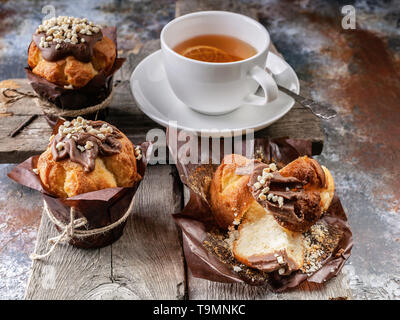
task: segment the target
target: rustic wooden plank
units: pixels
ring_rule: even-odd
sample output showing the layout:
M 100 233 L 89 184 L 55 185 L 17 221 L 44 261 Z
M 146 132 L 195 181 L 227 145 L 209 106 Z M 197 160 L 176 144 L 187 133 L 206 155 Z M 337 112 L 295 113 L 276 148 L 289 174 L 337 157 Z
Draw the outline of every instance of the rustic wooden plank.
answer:
M 187 277 L 188 298 L 194 300 L 198 299 L 215 300 L 221 299 L 222 300 L 228 299 L 239 300 L 324 300 L 338 298 L 352 299 L 352 293 L 346 277 L 342 272 L 336 277 L 330 280 L 325 284 L 314 284 L 304 283 L 297 288 L 283 293 L 275 293 L 263 288 L 251 286 L 244 284 L 231 284 L 214 282 L 193 277 L 189 269 Z M 185 205 L 189 201 L 190 193 L 188 188 L 184 185 L 184 201 Z
M 26 292 L 26 299 L 182 299 L 185 295 L 185 276 L 183 256 L 180 244 L 178 231 L 170 216 L 170 213 L 180 211 L 182 202 L 182 192 L 177 180 L 174 166 L 153 166 L 148 169 L 135 198 L 135 204 L 131 215 L 128 220 L 122 237 L 116 242 L 108 247 L 92 250 L 85 250 L 66 245 L 60 245 L 46 260 L 33 262 L 31 269 L 31 275 Z M 38 235 L 36 252 L 44 252 L 48 246 L 47 239 L 58 234 L 47 216 L 43 215 Z
M 118 241 L 112 245 L 113 271 L 113 278 L 124 281 L 126 288 L 136 293 L 138 297 L 145 299 L 183 299 L 185 295 L 185 278 L 184 261 L 178 228 L 173 221 L 170 214 L 182 210 L 183 196 L 182 187 L 174 166 L 161 166 L 149 167 L 140 190 L 140 199 L 134 212 L 133 219 L 129 220 L 122 241 Z
M 306 300 L 322 300 L 342 298 L 351 299 L 351 291 L 348 287 L 346 278 L 343 273 L 339 274 L 336 278 L 330 280 L 325 285 L 309 284 L 304 284 L 293 290 L 281 293 L 274 293 L 265 288 L 254 287 L 244 284 L 228 284 L 212 282 L 207 280 L 195 278 L 189 272 L 188 279 L 188 295 L 189 299 L 226 300 Z

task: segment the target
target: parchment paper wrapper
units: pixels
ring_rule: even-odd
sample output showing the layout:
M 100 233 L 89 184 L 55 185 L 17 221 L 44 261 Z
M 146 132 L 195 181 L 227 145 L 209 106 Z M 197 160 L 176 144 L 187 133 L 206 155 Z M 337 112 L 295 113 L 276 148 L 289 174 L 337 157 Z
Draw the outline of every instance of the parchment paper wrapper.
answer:
M 23 185 L 41 192 L 46 203 L 49 209 L 56 218 L 65 224 L 70 223 L 70 208 L 74 206 L 76 213 L 75 219 L 85 217 L 88 222 L 86 227 L 77 230 L 87 230 L 104 227 L 119 220 L 125 213 L 128 209 L 133 198 L 139 186 L 140 181 L 131 187 L 122 187 L 103 189 L 98 191 L 90 192 L 67 198 L 58 198 L 52 195 L 45 190 L 40 180 L 39 176 L 34 173 L 32 169 L 36 168 L 39 156 L 33 156 L 17 166 L 8 174 L 9 178 Z M 92 236 L 85 238 L 75 238 L 71 239 L 70 244 L 82 248 L 97 248 L 109 245 L 118 239 L 122 234 L 126 221 L 115 228 L 102 234 Z M 145 142 L 140 145 L 142 156 L 141 160 L 137 162 L 137 166 L 138 172 L 143 178 L 152 146 L 149 142 Z M 59 232 L 59 228 L 56 226 Z
M 86 86 L 78 89 L 66 89 L 62 86 L 52 83 L 41 77 L 34 74 L 30 68 L 25 68 L 28 79 L 34 91 L 42 98 L 40 101 L 48 101 L 61 109 L 70 109 L 77 110 L 100 104 L 103 101 L 108 97 L 112 90 L 114 73 L 119 70 L 125 60 L 124 58 L 118 58 L 117 56 L 111 71 L 107 74 L 101 72 L 94 77 Z M 102 30 L 103 34 L 112 40 L 117 48 L 116 35 L 116 27 L 104 27 Z M 50 125 L 54 124 L 57 120 L 56 112 L 53 114 L 45 112 Z M 97 120 L 105 117 L 106 113 L 97 112 Z M 86 119 L 91 119 L 91 115 L 85 115 Z
M 173 214 L 174 219 L 182 230 L 184 251 L 187 263 L 192 273 L 196 277 L 218 282 L 233 283 L 247 283 L 251 285 L 264 285 L 274 291 L 280 292 L 297 286 L 304 281 L 319 283 L 323 283 L 338 274 L 345 262 L 349 257 L 353 243 L 351 231 L 344 211 L 336 194 L 330 207 L 320 220 L 335 231 L 337 236 L 335 246 L 331 252 L 322 262 L 322 267 L 317 271 L 311 274 L 306 274 L 299 270 L 294 272 L 287 276 L 281 276 L 276 272 L 266 274 L 254 269 L 248 268 L 242 272 L 234 272 L 233 265 L 241 265 L 232 257 L 227 254 L 227 250 L 222 247 L 210 250 L 210 236 L 218 228 L 208 204 L 208 189 L 214 172 L 219 165 L 199 164 L 183 164 L 177 156 L 177 151 L 185 142 L 177 142 L 174 147 L 168 140 L 169 148 L 176 163 L 181 180 L 190 190 L 190 200 L 181 213 Z M 311 141 L 288 139 L 284 138 L 271 140 L 267 138 L 252 140 L 254 158 L 261 160 L 268 163 L 272 161 L 276 162 L 279 166 L 283 166 L 300 156 L 305 155 L 311 156 Z M 224 155 L 224 147 L 221 142 L 220 151 L 220 160 Z M 241 154 L 246 155 L 243 141 L 243 146 Z M 216 251 L 221 252 L 221 255 L 217 256 Z M 220 256 L 227 256 L 222 260 Z M 221 235 L 224 231 L 219 231 Z

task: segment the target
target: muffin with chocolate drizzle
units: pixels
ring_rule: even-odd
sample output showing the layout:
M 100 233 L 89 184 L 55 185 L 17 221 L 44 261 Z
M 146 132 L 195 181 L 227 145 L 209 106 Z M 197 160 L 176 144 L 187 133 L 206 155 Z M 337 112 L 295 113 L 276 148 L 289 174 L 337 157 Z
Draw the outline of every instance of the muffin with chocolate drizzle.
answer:
M 131 187 L 142 178 L 137 171 L 137 161 L 141 158 L 140 149 L 134 146 L 131 142 L 123 133 L 113 126 L 103 121 L 90 121 L 79 117 L 71 121 L 66 121 L 58 127 L 58 133 L 50 137 L 50 141 L 46 151 L 39 157 L 37 165 L 37 172 L 45 189 L 50 193 L 58 197 L 71 197 L 80 194 L 107 188 L 122 187 Z
M 275 163 L 268 164 L 236 154 L 225 156 L 213 176 L 209 191 L 210 207 L 218 225 L 224 230 L 228 231 L 231 247 L 232 256 L 238 261 L 248 267 L 269 273 L 276 272 L 281 276 L 288 275 L 304 266 L 306 256 L 305 252 L 306 244 L 305 232 L 318 222 L 321 216 L 329 207 L 334 195 L 334 182 L 329 170 L 322 166 L 315 160 L 306 156 L 298 158 L 279 170 Z
M 62 16 L 44 21 L 33 35 L 28 51 L 28 62 L 27 75 L 34 90 L 43 98 L 60 108 L 77 109 L 95 105 L 106 99 L 111 90 L 112 75 L 118 63 L 122 64 L 123 59 L 117 59 L 116 36 L 116 29 L 98 25 L 86 19 Z

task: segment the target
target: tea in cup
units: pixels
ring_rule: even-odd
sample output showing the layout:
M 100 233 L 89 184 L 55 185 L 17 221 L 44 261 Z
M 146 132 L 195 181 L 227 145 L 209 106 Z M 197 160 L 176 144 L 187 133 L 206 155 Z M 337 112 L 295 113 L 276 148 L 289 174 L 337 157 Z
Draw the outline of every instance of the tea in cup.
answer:
M 201 113 L 212 115 L 217 115 L 230 112 L 245 104 L 264 106 L 277 98 L 278 88 L 272 76 L 265 71 L 266 63 L 270 46 L 270 37 L 266 29 L 258 22 L 246 16 L 230 12 L 220 11 L 204 11 L 185 15 L 173 20 L 164 27 L 161 33 L 161 44 L 163 55 L 163 61 L 169 83 L 174 93 L 185 105 Z M 264 98 L 254 94 L 260 85 L 263 90 Z

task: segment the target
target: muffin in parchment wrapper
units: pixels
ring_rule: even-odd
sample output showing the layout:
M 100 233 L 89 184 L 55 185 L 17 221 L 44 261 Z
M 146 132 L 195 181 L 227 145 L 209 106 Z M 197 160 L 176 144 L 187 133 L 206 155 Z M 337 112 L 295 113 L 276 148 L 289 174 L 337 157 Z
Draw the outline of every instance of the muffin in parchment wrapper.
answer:
M 29 67 L 25 68 L 27 77 L 34 91 L 38 94 L 39 98 L 38 102 L 42 107 L 43 111 L 50 126 L 54 127 L 59 116 L 69 120 L 80 115 L 90 120 L 105 120 L 108 113 L 107 107 L 110 104 L 114 86 L 113 79 L 114 74 L 119 70 L 126 59 L 117 56 L 110 71 L 106 73 L 103 70 L 96 75 L 83 87 L 74 89 L 68 89 L 47 80 L 33 73 Z M 117 40 L 116 27 L 103 27 L 101 30 L 103 34 L 113 41 L 117 51 Z M 98 107 L 96 111 L 90 112 L 90 107 Z M 70 112 L 71 116 L 67 116 Z
M 105 227 L 121 219 L 127 211 L 131 203 L 140 184 L 141 180 L 136 183 L 131 187 L 123 187 L 109 188 L 91 192 L 84 193 L 68 198 L 62 198 L 56 197 L 45 190 L 38 175 L 33 171 L 37 166 L 39 156 L 32 156 L 17 166 L 8 174 L 9 178 L 23 185 L 41 192 L 48 208 L 56 219 L 60 221 L 66 225 L 70 223 L 70 209 L 72 206 L 75 210 L 75 220 L 83 217 L 87 219 L 87 224 L 76 230 L 88 230 Z M 72 238 L 69 243 L 80 248 L 97 248 L 106 246 L 114 242 L 120 238 L 123 232 L 126 220 L 114 228 L 103 233 L 89 236 L 84 238 Z M 143 142 L 140 146 L 142 156 L 140 160 L 137 160 L 137 172 L 141 175 L 143 180 L 148 161 L 148 156 L 151 154 L 152 144 L 148 142 Z M 53 130 L 53 134 L 57 132 L 60 121 Z M 61 231 L 57 225 L 57 230 Z
M 173 214 L 173 218 L 182 230 L 184 251 L 187 264 L 194 276 L 212 281 L 227 283 L 246 283 L 250 285 L 265 286 L 274 291 L 279 292 L 296 287 L 304 281 L 319 283 L 323 283 L 337 275 L 350 255 L 353 243 L 352 234 L 347 218 L 339 199 L 336 193 L 329 208 L 310 230 L 303 234 L 306 242 L 304 267 L 286 276 L 279 275 L 278 271 L 268 273 L 247 267 L 236 260 L 231 252 L 229 242 L 231 241 L 227 232 L 219 228 L 210 209 L 209 200 L 209 188 L 214 173 L 225 154 L 224 140 L 220 143 L 219 164 L 206 164 L 202 154 L 203 164 L 186 163 L 180 159 L 180 149 L 186 142 L 168 141 L 168 145 L 173 158 L 175 160 L 181 181 L 190 189 L 190 200 L 180 213 Z M 245 141 L 229 141 L 232 152 L 267 163 L 274 162 L 281 168 L 290 162 L 303 155 L 311 156 L 312 150 L 312 142 L 304 140 L 283 138 L 278 139 L 258 138 L 252 140 L 246 151 Z M 319 255 L 309 254 L 307 245 L 319 248 Z M 198 138 L 198 150 L 201 150 L 201 139 Z M 322 231 L 324 235 L 322 239 L 318 236 Z M 212 146 L 210 140 L 207 145 Z

